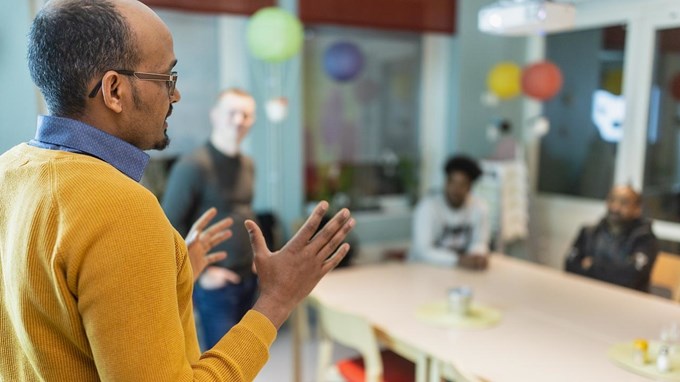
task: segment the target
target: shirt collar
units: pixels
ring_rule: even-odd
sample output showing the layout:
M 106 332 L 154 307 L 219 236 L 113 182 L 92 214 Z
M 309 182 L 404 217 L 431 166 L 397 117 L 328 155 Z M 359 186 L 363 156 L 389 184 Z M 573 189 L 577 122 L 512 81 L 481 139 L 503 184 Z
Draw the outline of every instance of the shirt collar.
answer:
M 76 151 L 94 156 L 108 163 L 129 177 L 139 182 L 149 161 L 149 155 L 138 148 L 116 137 L 94 127 L 79 121 L 62 117 L 40 115 L 38 118 L 35 138 L 29 143 L 37 146 L 68 151 Z

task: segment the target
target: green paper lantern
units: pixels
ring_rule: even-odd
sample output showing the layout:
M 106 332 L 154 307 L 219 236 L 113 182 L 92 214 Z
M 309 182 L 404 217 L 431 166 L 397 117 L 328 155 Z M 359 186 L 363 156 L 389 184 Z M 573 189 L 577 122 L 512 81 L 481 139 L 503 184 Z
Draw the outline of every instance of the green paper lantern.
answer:
M 253 56 L 264 61 L 273 63 L 287 60 L 299 52 L 302 44 L 303 36 L 303 29 L 299 20 L 292 14 L 278 7 L 267 7 L 259 10 L 251 17 L 248 25 L 247 34 L 248 47 Z

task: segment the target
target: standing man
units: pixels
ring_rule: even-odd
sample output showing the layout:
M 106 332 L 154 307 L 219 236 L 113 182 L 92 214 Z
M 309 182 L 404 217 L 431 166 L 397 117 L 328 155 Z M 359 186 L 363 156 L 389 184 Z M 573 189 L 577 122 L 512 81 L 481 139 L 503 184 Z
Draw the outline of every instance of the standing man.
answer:
M 642 217 L 642 196 L 630 186 L 614 186 L 607 197 L 607 213 L 597 225 L 582 227 L 566 259 L 565 266 L 566 271 L 646 292 L 649 288 L 650 277 L 658 252 L 658 244 L 655 236 L 652 231 L 650 221 Z
M 318 235 L 312 236 L 329 205 L 320 203 L 300 231 L 279 252 L 270 252 L 256 223 L 246 220 L 260 277 L 261 296 L 243 319 L 210 350 L 200 355 L 194 324 L 191 296 L 194 279 L 210 261 L 202 255 L 227 236 L 224 225 L 203 230 L 213 211 L 197 222 L 190 235 L 190 258 L 184 238 L 173 229 L 153 194 L 137 183 L 149 158 L 142 150 L 165 148 L 168 144 L 166 120 L 181 95 L 176 88 L 177 74 L 172 70 L 176 63 L 171 33 L 157 15 L 137 0 L 51 0 L 37 15 L 30 30 L 28 59 L 31 76 L 45 98 L 50 115 L 39 117 L 35 140 L 16 146 L 0 156 L 0 381 L 251 381 L 266 361 L 277 330 L 295 306 L 345 255 L 349 245 L 341 244 L 354 223 L 347 210 L 342 210 Z
M 252 208 L 254 181 L 254 164 L 251 158 L 241 153 L 241 143 L 250 130 L 255 120 L 255 101 L 249 93 L 239 89 L 229 89 L 220 94 L 211 112 L 212 131 L 208 142 L 193 152 L 182 157 L 172 168 L 164 195 L 162 205 L 172 225 L 183 235 L 187 234 L 191 225 L 200 215 L 214 206 L 220 219 L 230 217 L 235 223 L 232 229 L 233 237 L 216 247 L 230 254 L 227 258 L 208 267 L 200 277 L 194 289 L 194 302 L 200 315 L 200 327 L 203 333 L 203 347 L 209 348 L 215 345 L 229 329 L 237 323 L 253 305 L 257 289 L 257 279 L 252 270 L 253 255 L 247 231 L 243 225 L 245 219 L 256 220 Z
M 475 160 L 465 156 L 456 156 L 449 159 L 445 165 L 446 183 L 444 194 L 438 194 L 426 197 L 420 201 L 415 210 L 413 228 L 413 247 L 410 254 L 411 260 L 446 266 L 458 265 L 469 269 L 485 269 L 488 260 L 489 227 L 485 203 L 471 195 L 471 188 L 482 172 Z

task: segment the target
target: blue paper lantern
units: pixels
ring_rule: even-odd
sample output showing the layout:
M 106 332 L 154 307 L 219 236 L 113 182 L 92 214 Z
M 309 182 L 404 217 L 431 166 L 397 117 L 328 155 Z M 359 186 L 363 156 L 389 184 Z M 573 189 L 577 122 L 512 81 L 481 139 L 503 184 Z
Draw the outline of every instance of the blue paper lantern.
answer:
M 323 66 L 327 74 L 333 79 L 340 82 L 345 82 L 354 79 L 362 70 L 364 63 L 364 56 L 360 49 L 354 44 L 350 42 L 338 42 L 331 45 L 325 52 L 323 58 Z

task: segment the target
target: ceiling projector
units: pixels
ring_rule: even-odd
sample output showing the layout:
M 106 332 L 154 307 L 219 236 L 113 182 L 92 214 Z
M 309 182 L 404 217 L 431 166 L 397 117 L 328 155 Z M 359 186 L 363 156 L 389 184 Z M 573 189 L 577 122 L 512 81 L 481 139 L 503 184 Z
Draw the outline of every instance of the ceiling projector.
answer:
M 536 34 L 542 34 L 570 29 L 574 25 L 575 15 L 575 8 L 573 4 L 567 3 L 559 3 L 548 0 L 502 0 L 496 3 L 483 7 L 478 14 L 478 26 L 479 30 L 486 33 L 502 35 L 517 36 Z

